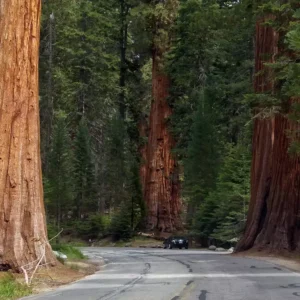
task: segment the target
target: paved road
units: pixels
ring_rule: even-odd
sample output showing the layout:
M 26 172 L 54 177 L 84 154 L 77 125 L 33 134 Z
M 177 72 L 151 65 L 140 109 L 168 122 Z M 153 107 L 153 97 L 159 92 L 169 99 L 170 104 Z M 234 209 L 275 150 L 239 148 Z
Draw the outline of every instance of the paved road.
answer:
M 300 275 L 273 264 L 252 259 L 247 259 L 219 253 L 191 250 L 136 249 L 126 248 L 119 249 L 115 248 L 84 248 L 83 252 L 94 260 L 102 256 L 107 263 L 103 270 L 78 282 L 50 293 L 29 298 L 36 300 L 105 300 L 113 299 L 120 300 L 290 300 L 300 299 Z

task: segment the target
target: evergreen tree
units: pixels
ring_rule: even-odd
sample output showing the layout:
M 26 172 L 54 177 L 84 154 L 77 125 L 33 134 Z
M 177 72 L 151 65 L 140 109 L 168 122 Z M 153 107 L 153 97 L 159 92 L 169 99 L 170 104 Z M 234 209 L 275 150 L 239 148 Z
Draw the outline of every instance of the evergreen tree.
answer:
M 217 181 L 216 188 L 209 193 L 203 200 L 197 212 L 193 228 L 196 233 L 203 237 L 208 238 L 212 237 L 222 241 L 228 241 L 234 238 L 239 238 L 245 225 L 250 193 L 250 152 L 242 145 L 237 145 L 227 144 L 225 152 L 224 159 L 221 166 Z
M 197 111 L 195 115 L 194 122 L 191 132 L 191 140 L 189 144 L 187 157 L 184 162 L 185 170 L 185 177 L 186 179 L 184 183 L 186 192 L 189 197 L 191 202 L 199 204 L 209 192 L 214 188 L 217 177 L 221 153 L 219 152 L 222 145 L 218 134 L 212 109 L 210 96 L 205 90 L 202 95 L 199 95 L 200 99 L 198 105 Z
M 62 112 L 58 112 L 56 118 L 53 133 L 52 149 L 49 155 L 49 171 L 46 180 L 47 184 L 46 185 L 45 194 L 47 202 L 47 209 L 49 218 L 54 218 L 58 231 L 60 231 L 62 221 L 67 220 L 68 214 L 73 208 L 74 190 L 73 164 L 71 143 L 66 124 L 66 115 Z
M 92 154 L 90 141 L 90 137 L 86 122 L 84 117 L 79 124 L 76 138 L 75 142 L 74 157 L 74 166 L 75 188 L 75 199 L 76 215 L 79 219 L 83 217 L 85 213 L 91 212 L 95 212 L 97 208 L 97 203 L 95 195 L 95 182 L 94 171 L 92 161 Z

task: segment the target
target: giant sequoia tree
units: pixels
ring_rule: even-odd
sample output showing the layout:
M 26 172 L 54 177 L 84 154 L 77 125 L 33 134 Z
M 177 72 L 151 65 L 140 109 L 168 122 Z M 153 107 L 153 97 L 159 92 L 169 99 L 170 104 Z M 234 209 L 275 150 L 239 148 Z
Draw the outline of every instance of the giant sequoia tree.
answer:
M 258 99 L 274 100 L 279 94 L 280 111 L 264 107 L 257 107 L 254 127 L 252 172 L 251 179 L 251 199 L 247 225 L 245 234 L 238 246 L 238 250 L 246 250 L 252 247 L 260 249 L 291 251 L 300 248 L 300 236 L 299 217 L 300 201 L 299 186 L 300 164 L 298 156 L 294 155 L 289 151 L 291 144 L 291 132 L 299 132 L 299 124 L 290 118 L 294 103 L 298 103 L 298 98 L 282 93 L 282 83 L 277 80 L 276 71 L 276 62 L 281 56 L 281 66 L 291 61 L 294 56 L 287 48 L 286 44 L 282 43 L 285 33 L 276 28 L 284 28 L 280 16 L 269 14 L 258 20 L 256 30 L 256 70 L 257 74 L 254 84 L 255 92 L 259 95 Z M 292 10 L 286 10 L 285 20 Z
M 152 70 L 152 102 L 150 114 L 149 137 L 148 135 L 146 170 L 144 170 L 146 179 L 141 178 L 144 183 L 144 198 L 147 204 L 147 228 L 150 230 L 158 230 L 164 232 L 170 232 L 180 228 L 181 224 L 179 215 L 180 211 L 179 181 L 176 162 L 171 152 L 174 145 L 174 141 L 169 131 L 168 124 L 168 120 L 172 113 L 168 100 L 170 85 L 170 80 L 164 69 L 164 56 L 169 49 L 171 41 L 171 32 L 172 24 L 177 14 L 178 0 L 168 0 L 166 1 L 153 1 L 152 3 L 155 13 L 153 14 L 154 32 L 152 54 L 153 63 Z
M 23 265 L 35 260 L 42 255 L 44 244 L 46 248 L 46 258 L 48 262 L 54 259 L 47 240 L 41 171 L 40 148 L 39 110 L 38 99 L 38 65 L 40 18 L 41 0 L 13 0 L 9 1 L 0 0 L 0 108 L 0 232 L 0 263 L 4 263 L 17 270 Z

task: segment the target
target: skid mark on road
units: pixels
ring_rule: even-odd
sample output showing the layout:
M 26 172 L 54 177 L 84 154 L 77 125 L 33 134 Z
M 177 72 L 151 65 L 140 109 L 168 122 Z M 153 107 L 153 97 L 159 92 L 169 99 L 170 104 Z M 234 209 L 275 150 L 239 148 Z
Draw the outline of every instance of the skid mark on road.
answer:
M 193 269 L 191 268 L 190 264 L 187 263 L 181 260 L 173 258 L 168 256 L 164 256 L 155 254 L 149 254 L 149 256 L 159 257 L 163 259 L 166 259 L 171 261 L 176 262 L 183 265 L 188 269 L 189 273 L 193 273 Z
M 254 266 L 249 267 L 252 269 L 261 269 L 262 270 L 273 269 L 277 270 L 282 271 L 282 269 L 278 267 L 274 266 L 276 267 L 259 267 L 252 265 Z
M 199 300 L 206 300 L 207 298 L 208 291 L 206 290 L 202 290 L 200 295 L 199 296 Z
M 120 294 L 124 293 L 128 290 L 135 286 L 139 281 L 143 279 L 145 275 L 149 272 L 151 268 L 151 264 L 149 263 L 145 263 L 145 267 L 142 271 L 137 277 L 126 283 L 121 287 L 113 291 L 108 293 L 105 295 L 98 298 L 97 300 L 107 300 L 111 299 Z
M 300 288 L 300 283 L 293 283 L 295 284 L 290 284 L 286 286 L 280 286 L 280 288 Z
M 191 263 L 205 263 L 214 262 L 217 260 L 199 260 L 195 261 L 188 261 Z
M 191 280 L 187 282 L 186 286 L 188 286 L 194 282 L 195 281 Z

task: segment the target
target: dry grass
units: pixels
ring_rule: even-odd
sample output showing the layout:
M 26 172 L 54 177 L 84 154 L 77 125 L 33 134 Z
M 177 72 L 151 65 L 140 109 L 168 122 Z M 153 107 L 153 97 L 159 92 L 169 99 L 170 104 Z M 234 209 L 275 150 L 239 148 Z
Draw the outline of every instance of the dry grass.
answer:
M 33 281 L 32 285 L 34 293 L 38 293 L 47 291 L 52 290 L 60 286 L 68 284 L 83 278 L 88 275 L 93 274 L 97 270 L 95 265 L 88 263 L 80 262 L 69 262 L 66 265 L 60 264 L 55 267 L 51 268 L 41 268 L 37 273 Z

